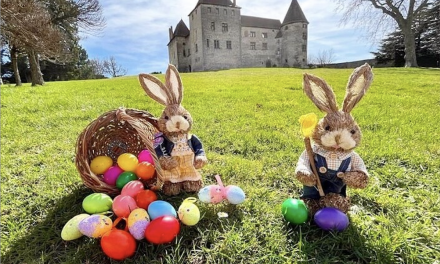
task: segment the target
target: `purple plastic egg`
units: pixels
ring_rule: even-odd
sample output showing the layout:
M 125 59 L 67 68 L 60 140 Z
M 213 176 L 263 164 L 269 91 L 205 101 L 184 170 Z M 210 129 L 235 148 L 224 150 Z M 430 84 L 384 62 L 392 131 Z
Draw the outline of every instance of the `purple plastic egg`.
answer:
M 336 231 L 342 231 L 344 230 L 348 227 L 349 223 L 348 216 L 341 211 L 339 209 L 330 207 L 327 207 L 320 210 L 315 214 L 314 219 L 315 223 L 322 229 L 327 231 L 331 230 Z

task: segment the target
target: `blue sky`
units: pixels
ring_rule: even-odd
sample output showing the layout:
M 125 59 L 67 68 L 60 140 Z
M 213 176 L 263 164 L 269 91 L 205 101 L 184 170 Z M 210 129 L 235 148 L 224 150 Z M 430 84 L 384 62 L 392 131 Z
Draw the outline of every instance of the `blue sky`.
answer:
M 171 25 L 173 29 L 182 18 L 189 28 L 188 15 L 199 0 L 132 0 L 128 1 L 112 0 L 103 0 L 101 2 L 106 23 L 104 30 L 97 34 L 84 36 L 80 43 L 87 51 L 90 59 L 95 58 L 106 59 L 113 55 L 119 64 L 127 70 L 127 75 L 136 75 L 140 73 L 149 73 L 155 71 L 165 71 L 168 63 L 168 52 L 167 45 L 169 41 L 168 30 Z M 374 45 L 364 37 L 365 33 L 349 24 L 344 26 L 340 22 L 340 15 L 335 12 L 336 5 L 334 1 L 318 0 L 298 0 L 309 23 L 308 34 L 308 55 L 314 57 L 323 51 L 333 50 L 334 63 L 372 58 L 371 52 L 377 50 L 377 45 Z M 237 0 L 237 5 L 241 7 L 241 15 L 256 16 L 274 19 L 278 19 L 282 22 L 290 5 L 291 0 Z

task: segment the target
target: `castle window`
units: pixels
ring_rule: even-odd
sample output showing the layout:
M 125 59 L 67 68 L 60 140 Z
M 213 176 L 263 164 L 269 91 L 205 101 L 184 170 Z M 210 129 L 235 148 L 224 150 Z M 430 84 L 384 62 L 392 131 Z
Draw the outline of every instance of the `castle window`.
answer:
M 262 33 L 262 38 L 268 38 L 268 37 L 267 33 Z
M 214 32 L 215 28 L 215 22 L 211 22 L 211 30 L 213 30 Z
M 235 10 L 232 10 L 232 16 L 235 16 Z
M 208 39 L 206 39 L 206 44 L 207 48 L 209 48 L 210 40 Z
M 307 24 L 303 24 L 303 28 L 307 28 Z
M 267 50 L 267 43 L 262 43 L 262 48 L 263 50 Z
M 211 7 L 208 7 L 208 13 L 211 13 Z
M 288 26 L 284 26 L 286 27 L 283 29 L 287 30 L 288 28 Z
M 228 49 L 232 49 L 232 46 L 231 41 L 226 41 L 227 50 Z
M 224 15 L 227 15 L 227 11 L 228 10 L 224 9 Z
M 250 33 L 250 37 L 256 37 L 256 32 L 252 31 Z
M 252 50 L 256 50 L 256 43 L 255 42 L 251 42 L 250 45 L 250 49 Z
M 220 47 L 219 40 L 214 40 L 214 48 L 216 49 L 220 49 Z
M 307 33 L 303 33 L 302 37 L 305 41 L 307 38 Z
M 222 32 L 227 32 L 228 30 L 228 24 L 226 23 L 222 23 Z
M 189 48 L 188 50 L 188 56 L 190 56 L 191 55 L 190 50 Z
M 216 13 L 219 14 L 219 8 L 216 8 Z
M 194 19 L 194 14 L 191 14 L 192 20 Z
M 186 57 L 186 51 L 187 50 L 183 49 L 183 57 Z
M 307 51 L 307 46 L 306 45 L 302 45 L 302 51 L 305 52 Z
M 198 52 L 198 46 L 199 45 L 195 44 L 195 52 Z

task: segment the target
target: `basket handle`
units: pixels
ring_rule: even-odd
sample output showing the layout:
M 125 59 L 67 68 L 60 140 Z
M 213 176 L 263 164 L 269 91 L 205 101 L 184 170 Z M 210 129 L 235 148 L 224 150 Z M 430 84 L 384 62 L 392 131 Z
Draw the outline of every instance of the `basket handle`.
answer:
M 162 176 L 162 170 L 160 166 L 159 160 L 155 154 L 155 150 L 152 143 L 152 139 L 144 132 L 148 130 L 145 125 L 140 122 L 127 114 L 125 108 L 121 107 L 116 110 L 116 116 L 118 120 L 123 122 L 127 122 L 137 131 L 145 145 L 146 145 L 148 150 L 153 154 L 152 156 L 155 164 L 157 175 L 157 179 L 156 186 L 151 187 L 153 190 L 157 190 L 161 189 L 164 183 Z M 148 117 L 148 121 L 158 130 L 157 121 Z

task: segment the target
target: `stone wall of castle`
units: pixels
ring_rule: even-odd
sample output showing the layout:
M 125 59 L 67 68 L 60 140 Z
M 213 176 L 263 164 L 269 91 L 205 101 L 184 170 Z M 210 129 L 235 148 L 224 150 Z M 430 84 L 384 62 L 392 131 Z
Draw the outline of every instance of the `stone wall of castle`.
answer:
M 247 27 L 241 25 L 241 9 L 234 6 L 224 6 L 205 4 L 200 4 L 189 15 L 190 36 L 186 38 L 176 37 L 169 43 L 169 53 L 170 63 L 176 65 L 181 72 L 204 71 L 246 67 L 305 67 L 307 63 L 307 22 L 290 23 L 278 29 L 271 28 Z M 279 32 L 283 33 L 281 37 L 275 38 Z

